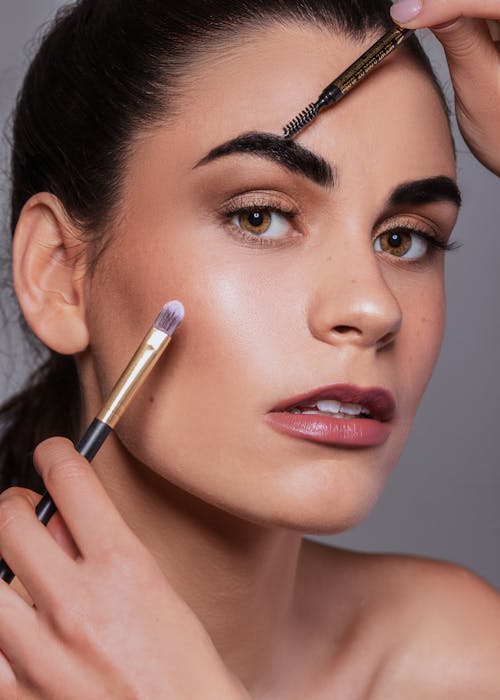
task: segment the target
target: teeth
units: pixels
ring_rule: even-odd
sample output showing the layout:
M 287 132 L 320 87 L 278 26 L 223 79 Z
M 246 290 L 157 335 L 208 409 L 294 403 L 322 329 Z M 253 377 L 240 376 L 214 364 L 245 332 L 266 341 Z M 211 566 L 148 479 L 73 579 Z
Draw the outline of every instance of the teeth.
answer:
M 333 400 L 324 400 L 316 402 L 317 407 L 319 411 L 330 413 L 341 413 L 354 416 L 363 413 L 369 413 L 368 409 L 359 404 L 343 403 Z
M 345 416 L 369 415 L 370 413 L 367 408 L 359 404 L 342 403 L 335 400 L 321 400 L 316 403 L 317 409 L 305 409 L 295 408 L 288 411 L 295 414 L 318 415 L 336 415 L 341 414 Z
M 359 415 L 361 412 L 363 407 L 361 405 L 357 404 L 342 404 L 341 407 L 341 412 L 345 413 L 349 415 Z
M 317 408 L 321 411 L 334 413 L 338 413 L 340 410 L 342 405 L 341 402 L 333 400 L 322 400 L 317 402 Z

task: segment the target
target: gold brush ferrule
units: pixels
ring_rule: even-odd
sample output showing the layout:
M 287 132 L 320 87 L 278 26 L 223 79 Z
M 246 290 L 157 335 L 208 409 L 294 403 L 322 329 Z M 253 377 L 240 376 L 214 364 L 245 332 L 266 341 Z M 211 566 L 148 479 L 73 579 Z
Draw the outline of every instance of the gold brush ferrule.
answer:
M 171 339 L 166 333 L 153 327 L 147 334 L 114 387 L 97 417 L 101 421 L 114 428 L 131 401 L 161 356 Z
M 396 27 L 385 34 L 343 73 L 333 83 L 344 95 L 348 92 L 368 73 L 374 68 L 388 55 L 401 44 L 408 34 L 413 33 L 413 31 L 398 27 Z

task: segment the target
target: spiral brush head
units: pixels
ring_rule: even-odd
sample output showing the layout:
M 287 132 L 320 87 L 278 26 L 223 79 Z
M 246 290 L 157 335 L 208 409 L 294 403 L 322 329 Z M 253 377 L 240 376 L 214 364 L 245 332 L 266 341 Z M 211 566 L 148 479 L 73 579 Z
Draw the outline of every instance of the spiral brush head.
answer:
M 415 30 L 411 30 L 394 25 L 333 81 L 323 90 L 316 102 L 312 103 L 283 128 L 284 138 L 291 138 L 317 117 L 320 110 L 336 103 L 343 98 L 345 94 L 355 87 L 395 49 L 407 38 L 413 34 Z
M 319 109 L 317 103 L 312 103 L 285 126 L 283 130 L 285 138 L 290 138 L 295 135 L 314 119 L 318 115 Z

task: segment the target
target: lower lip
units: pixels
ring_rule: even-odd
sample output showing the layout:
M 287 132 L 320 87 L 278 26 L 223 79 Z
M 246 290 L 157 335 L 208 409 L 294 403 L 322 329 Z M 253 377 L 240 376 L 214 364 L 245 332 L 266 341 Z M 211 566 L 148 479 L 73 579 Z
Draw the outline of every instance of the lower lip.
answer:
M 386 423 L 367 418 L 355 418 L 349 419 L 307 414 L 294 414 L 286 412 L 274 412 L 266 415 L 267 422 L 278 431 L 294 437 L 314 442 L 337 446 L 358 447 L 372 447 L 381 445 L 388 439 L 390 432 L 390 426 Z

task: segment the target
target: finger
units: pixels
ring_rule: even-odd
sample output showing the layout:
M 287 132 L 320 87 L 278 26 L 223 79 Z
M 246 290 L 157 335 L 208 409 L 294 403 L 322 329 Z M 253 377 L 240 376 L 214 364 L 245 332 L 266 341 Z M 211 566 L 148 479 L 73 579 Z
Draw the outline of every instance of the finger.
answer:
M 474 68 L 476 72 L 480 67 L 483 72 L 489 67 L 493 68 L 497 62 L 497 50 L 492 38 L 487 20 L 482 19 L 461 17 L 450 22 L 429 28 L 441 42 L 446 53 L 451 68 L 453 64 L 464 67 L 471 61 L 475 63 Z M 490 64 L 484 64 L 484 60 L 491 60 Z
M 414 28 L 429 27 L 441 43 L 445 52 L 457 99 L 467 109 L 468 104 L 475 105 L 475 110 L 481 112 L 486 109 L 488 113 L 492 111 L 493 105 L 497 108 L 499 97 L 499 67 L 500 57 L 495 43 L 492 38 L 491 27 L 498 22 L 491 23 L 493 18 L 500 18 L 500 1 L 457 0 L 451 3 L 446 0 L 402 0 L 391 7 L 392 17 L 406 26 Z M 417 11 L 420 6 L 420 13 L 410 21 L 403 22 L 402 18 Z M 482 100 L 493 103 L 488 111 L 488 104 L 481 104 Z
M 5 581 L 0 580 L 0 654 L 12 670 L 15 681 L 16 694 L 12 694 L 12 700 L 23 698 L 56 697 L 50 693 L 37 693 L 36 688 L 50 688 L 57 677 L 56 669 L 64 669 L 67 664 L 67 659 L 63 647 L 55 641 L 51 631 L 47 628 L 37 611 L 24 603 Z M 13 687 L 9 684 L 8 667 L 1 667 L 2 679 L 4 672 L 7 691 Z M 5 700 L 10 699 L 6 691 Z M 0 696 L 4 700 L 4 694 Z
M 50 494 L 62 516 L 76 545 L 84 558 L 103 552 L 109 552 L 118 545 L 127 529 L 123 520 L 88 461 L 77 453 L 71 441 L 65 438 L 49 438 L 37 446 L 34 453 L 34 462 Z
M 498 172 L 498 159 L 500 151 L 500 132 L 498 128 L 500 117 L 500 54 L 492 39 L 487 21 L 479 19 L 461 18 L 447 25 L 431 29 L 443 46 L 448 64 L 455 95 L 455 110 L 460 130 L 473 154 L 488 168 L 494 172 Z
M 462 17 L 490 19 L 500 19 L 500 5 L 498 0 L 458 0 L 451 2 L 447 0 L 400 0 L 393 4 L 390 11 L 393 19 L 398 23 L 410 28 L 432 27 L 448 23 Z
M 14 673 L 11 665 L 4 653 L 0 651 L 0 697 L 4 700 L 19 700 L 17 680 Z
M 74 560 L 81 556 L 60 512 L 56 512 L 52 517 L 46 527 L 47 530 L 68 556 Z M 24 495 L 32 504 L 35 509 L 43 496 L 27 488 L 16 487 L 17 493 Z
M 39 659 L 41 646 L 44 641 L 41 637 L 41 632 L 36 610 L 28 606 L 10 587 L 5 581 L 0 580 L 0 649 L 14 670 L 24 667 L 27 662 Z
M 472 153 L 491 171 L 499 174 L 500 134 L 498 127 L 500 116 L 500 53 L 492 36 L 492 21 L 500 18 L 500 0 L 481 0 L 457 0 L 453 2 L 446 0 L 423 0 L 423 4 L 414 0 L 402 0 L 390 9 L 394 18 L 412 29 L 427 25 L 443 45 L 455 94 L 455 110 L 459 128 Z M 402 18 L 413 8 L 413 14 L 421 8 L 419 14 L 412 20 L 403 22 Z
M 431 29 L 444 48 L 457 100 L 462 105 L 469 105 L 477 112 L 488 110 L 488 105 L 492 115 L 498 111 L 499 93 L 500 88 L 499 77 L 499 67 L 500 59 L 495 45 L 492 41 L 487 23 L 483 20 L 465 18 L 461 18 L 444 27 Z
M 487 20 L 486 19 L 491 38 L 496 42 L 500 42 L 500 20 Z
M 38 608 L 47 609 L 56 606 L 67 588 L 73 569 L 73 562 L 49 534 L 37 518 L 31 501 L 16 489 L 9 489 L 0 496 L 0 553 L 22 584 Z

